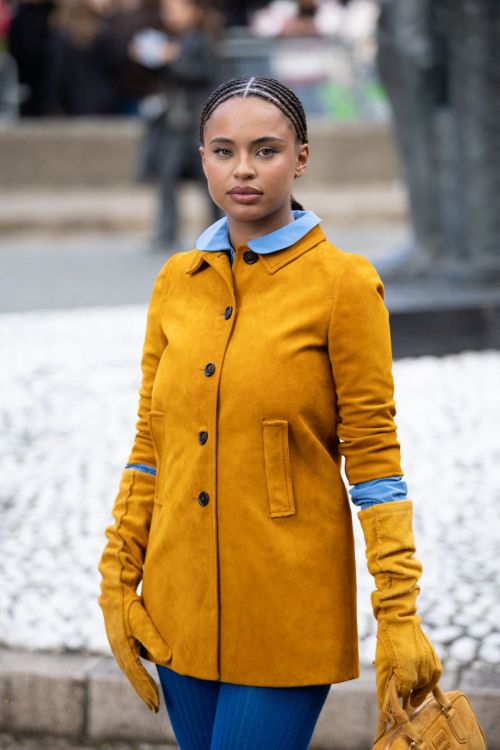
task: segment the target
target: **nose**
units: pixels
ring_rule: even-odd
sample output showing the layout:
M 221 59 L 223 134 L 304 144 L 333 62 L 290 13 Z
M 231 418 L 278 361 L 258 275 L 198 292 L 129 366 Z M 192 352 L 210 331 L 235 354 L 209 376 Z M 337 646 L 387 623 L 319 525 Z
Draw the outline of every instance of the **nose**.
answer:
M 250 156 L 247 154 L 242 153 L 238 158 L 234 168 L 234 177 L 242 180 L 250 178 L 255 176 L 255 169 L 252 163 Z

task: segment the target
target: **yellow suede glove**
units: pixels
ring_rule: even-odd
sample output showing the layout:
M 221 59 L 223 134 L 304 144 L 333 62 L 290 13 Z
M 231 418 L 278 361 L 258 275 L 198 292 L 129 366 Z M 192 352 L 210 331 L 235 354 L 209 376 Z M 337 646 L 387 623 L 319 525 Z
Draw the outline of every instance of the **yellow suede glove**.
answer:
M 371 598 L 374 615 L 378 622 L 377 641 L 375 660 L 378 704 L 381 709 L 392 673 L 396 674 L 398 693 L 405 701 L 408 697 L 413 707 L 419 706 L 441 677 L 443 668 L 435 649 L 421 628 L 421 618 L 416 613 L 416 599 L 420 590 L 417 583 L 422 573 L 422 564 L 414 557 L 415 547 L 412 526 L 413 503 L 410 499 L 376 504 L 357 513 L 364 533 L 369 571 L 374 577 L 377 590 L 373 591 Z
M 143 606 L 140 597 L 130 590 L 124 590 L 121 602 L 110 599 L 103 601 L 99 597 L 99 602 L 103 610 L 106 630 L 111 649 L 120 667 L 138 694 L 153 712 L 157 713 L 159 709 L 159 692 L 156 683 L 141 663 L 139 655 L 140 643 L 144 645 L 154 658 L 160 663 L 166 664 L 171 660 L 172 652 L 157 630 Z
M 119 490 L 112 512 L 116 520 L 115 524 L 107 528 L 105 533 L 109 540 L 103 552 L 98 568 L 102 576 L 101 591 L 98 601 L 103 611 L 106 631 L 111 649 L 120 667 L 138 694 L 155 714 L 159 709 L 159 691 L 156 683 L 141 663 L 140 656 L 140 643 L 144 646 L 157 663 L 166 665 L 172 658 L 171 650 L 158 631 L 144 607 L 136 589 L 142 577 L 143 563 L 148 539 L 154 501 L 155 477 L 132 469 L 126 469 L 123 474 Z

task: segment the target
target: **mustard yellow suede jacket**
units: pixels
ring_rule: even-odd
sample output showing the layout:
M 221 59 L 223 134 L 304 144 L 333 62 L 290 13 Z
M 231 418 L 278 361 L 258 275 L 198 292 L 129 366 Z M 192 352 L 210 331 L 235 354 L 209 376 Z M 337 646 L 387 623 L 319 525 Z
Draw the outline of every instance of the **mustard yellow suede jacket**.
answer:
M 195 250 L 170 257 L 157 278 L 150 305 L 142 361 L 143 373 L 136 438 L 128 463 L 157 467 L 156 478 L 125 468 L 113 513 L 117 522 L 106 531 L 109 540 L 100 564 L 101 573 L 118 587 L 142 585 L 142 601 L 157 630 L 171 650 L 170 669 L 194 677 L 257 686 L 292 686 L 341 682 L 359 677 L 354 545 L 349 500 L 340 470 L 343 455 L 349 484 L 403 475 L 396 431 L 389 318 L 384 302 L 384 287 L 373 265 L 365 258 L 336 249 L 317 224 L 291 247 L 260 255 L 238 244 L 232 270 L 226 253 Z M 141 655 L 156 661 L 143 645 Z

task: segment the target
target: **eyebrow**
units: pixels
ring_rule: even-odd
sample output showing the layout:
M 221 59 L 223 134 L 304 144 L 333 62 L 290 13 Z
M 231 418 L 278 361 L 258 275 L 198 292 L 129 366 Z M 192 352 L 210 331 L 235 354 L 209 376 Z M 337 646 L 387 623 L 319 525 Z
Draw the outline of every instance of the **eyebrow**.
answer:
M 254 145 L 265 142 L 275 142 L 286 143 L 283 139 L 273 136 L 263 136 L 251 141 L 250 145 Z M 223 137 L 216 137 L 210 141 L 209 146 L 215 142 L 233 144 L 235 144 L 235 141 L 231 139 Z

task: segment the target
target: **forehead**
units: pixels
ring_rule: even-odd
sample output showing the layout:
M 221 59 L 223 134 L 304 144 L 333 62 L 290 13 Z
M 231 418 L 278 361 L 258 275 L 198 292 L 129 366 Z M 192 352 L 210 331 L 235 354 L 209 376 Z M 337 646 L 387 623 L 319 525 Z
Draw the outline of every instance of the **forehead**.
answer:
M 251 140 L 266 135 L 273 135 L 286 139 L 295 139 L 295 131 L 292 123 L 275 104 L 264 100 L 259 97 L 233 97 L 217 107 L 209 118 L 205 128 L 205 137 L 209 139 L 216 137 L 226 137 L 235 140 Z

